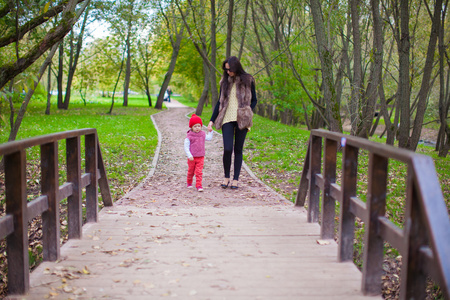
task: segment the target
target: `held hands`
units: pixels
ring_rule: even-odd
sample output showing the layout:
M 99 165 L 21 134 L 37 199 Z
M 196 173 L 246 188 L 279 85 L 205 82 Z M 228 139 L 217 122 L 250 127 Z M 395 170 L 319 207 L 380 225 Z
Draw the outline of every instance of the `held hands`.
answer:
M 210 121 L 207 128 L 210 133 L 213 129 L 212 130 L 213 123 L 214 122 Z
M 192 157 L 187 158 L 191 161 L 193 161 L 195 159 Z

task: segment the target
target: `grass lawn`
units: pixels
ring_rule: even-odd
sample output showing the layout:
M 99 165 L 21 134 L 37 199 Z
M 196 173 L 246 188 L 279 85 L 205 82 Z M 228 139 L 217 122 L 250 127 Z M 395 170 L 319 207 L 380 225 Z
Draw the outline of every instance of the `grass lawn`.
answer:
M 116 200 L 137 184 L 146 176 L 157 145 L 157 133 L 149 116 L 159 111 L 153 108 L 149 108 L 145 98 L 141 96 L 137 97 L 130 96 L 128 108 L 121 105 L 122 100 L 116 101 L 112 114 L 108 114 L 110 103 L 110 99 L 100 97 L 85 106 L 80 99 L 72 99 L 68 110 L 58 110 L 55 103 L 52 104 L 50 115 L 44 115 L 45 103 L 31 103 L 24 118 L 18 134 L 17 140 L 51 133 L 84 128 L 96 128 L 111 188 L 113 199 Z M 27 154 L 27 159 L 33 164 L 39 157 L 39 147 L 33 147 Z M 10 130 L 9 126 L 0 128 L 0 143 L 7 141 Z M 62 166 L 65 161 L 65 142 L 61 141 L 59 144 L 60 162 Z M 29 181 L 38 180 L 38 171 L 30 174 Z M 63 169 L 60 168 L 60 181 L 64 182 L 66 177 Z

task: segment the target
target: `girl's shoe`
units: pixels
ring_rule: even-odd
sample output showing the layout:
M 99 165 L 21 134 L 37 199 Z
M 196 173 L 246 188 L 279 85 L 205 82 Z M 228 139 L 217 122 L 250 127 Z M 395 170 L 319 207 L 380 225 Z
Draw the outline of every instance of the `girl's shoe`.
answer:
M 201 187 L 197 187 L 197 191 L 199 192 L 203 192 L 203 188 L 200 186 Z
M 187 187 L 188 189 L 193 188 L 192 184 L 187 184 Z
M 228 179 L 228 180 L 225 185 L 225 179 L 221 185 L 222 188 L 224 189 L 228 188 L 228 187 L 230 183 L 230 179 Z

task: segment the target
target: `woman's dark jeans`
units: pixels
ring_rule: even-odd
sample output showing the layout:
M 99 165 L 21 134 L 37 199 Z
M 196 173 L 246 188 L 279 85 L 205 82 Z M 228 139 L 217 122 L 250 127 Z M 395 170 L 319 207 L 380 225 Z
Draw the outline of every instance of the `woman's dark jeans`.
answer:
M 239 180 L 240 171 L 242 166 L 243 154 L 243 148 L 246 136 L 248 129 L 239 130 L 237 122 L 230 122 L 223 124 L 222 129 L 223 142 L 224 146 L 223 163 L 224 168 L 225 178 L 230 178 L 230 173 L 232 157 L 233 149 L 234 151 L 234 173 L 233 180 Z

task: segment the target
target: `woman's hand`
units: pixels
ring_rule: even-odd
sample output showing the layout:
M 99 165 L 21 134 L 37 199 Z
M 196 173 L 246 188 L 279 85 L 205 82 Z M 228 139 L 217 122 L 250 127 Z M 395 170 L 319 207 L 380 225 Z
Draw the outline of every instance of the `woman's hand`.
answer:
M 214 122 L 210 121 L 207 128 L 210 133 L 213 129 L 212 130 L 213 123 Z

